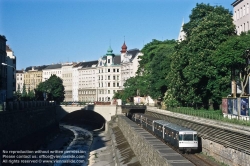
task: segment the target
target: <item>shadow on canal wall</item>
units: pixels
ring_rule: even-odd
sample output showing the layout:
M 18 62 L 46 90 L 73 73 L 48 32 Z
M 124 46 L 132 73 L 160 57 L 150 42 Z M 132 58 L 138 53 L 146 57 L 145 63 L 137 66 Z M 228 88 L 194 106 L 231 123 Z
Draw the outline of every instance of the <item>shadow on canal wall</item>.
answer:
M 50 137 L 50 133 L 54 133 L 59 131 L 59 124 L 56 118 L 56 106 L 49 106 L 43 108 L 31 110 L 23 111 L 4 111 L 0 113 L 0 150 L 4 149 L 9 150 L 11 149 L 14 150 L 30 149 L 30 150 L 38 148 L 40 144 Z

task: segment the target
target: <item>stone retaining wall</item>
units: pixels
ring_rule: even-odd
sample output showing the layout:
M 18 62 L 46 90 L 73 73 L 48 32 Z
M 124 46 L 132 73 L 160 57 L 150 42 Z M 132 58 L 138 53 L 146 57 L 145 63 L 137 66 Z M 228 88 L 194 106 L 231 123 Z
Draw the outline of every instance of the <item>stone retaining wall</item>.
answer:
M 115 116 L 113 116 L 111 121 L 108 124 L 108 132 L 110 135 L 112 143 L 112 148 L 114 153 L 113 155 L 115 159 L 115 164 L 118 166 L 132 165 L 137 166 L 141 166 L 138 160 L 129 144 L 123 134 L 121 130 L 117 125 L 117 117 Z
M 31 111 L 6 111 L 0 112 L 0 149 L 6 148 L 10 145 L 21 139 L 25 138 L 27 136 L 31 135 L 36 132 L 50 126 L 58 126 L 58 122 L 56 119 L 56 111 L 55 106 L 50 106 L 42 108 Z
M 234 149 L 225 147 L 222 145 L 215 142 L 211 141 L 210 140 L 201 138 L 202 142 L 202 152 L 205 154 L 209 156 L 211 156 L 218 161 L 224 163 L 229 166 L 249 166 L 250 164 L 250 156 L 244 153 Z M 246 146 L 250 146 L 250 145 L 246 145 Z
M 139 161 L 141 165 L 146 166 L 146 165 L 155 166 L 172 166 L 171 161 L 167 161 L 165 157 L 156 149 L 156 145 L 158 147 L 163 147 L 167 146 L 146 131 L 130 120 L 126 117 L 121 115 L 119 116 L 118 117 L 118 126 L 127 140 L 129 144 Z M 154 142 L 152 143 L 148 142 L 151 138 L 151 141 L 153 138 Z M 194 164 L 188 163 L 183 163 L 188 165 L 192 165 Z

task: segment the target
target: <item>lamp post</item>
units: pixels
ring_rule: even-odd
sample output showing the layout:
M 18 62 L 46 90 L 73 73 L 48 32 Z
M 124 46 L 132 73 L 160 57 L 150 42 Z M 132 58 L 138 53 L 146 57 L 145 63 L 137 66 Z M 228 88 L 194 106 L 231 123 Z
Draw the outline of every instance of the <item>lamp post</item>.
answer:
M 8 66 L 13 68 L 14 70 L 15 72 L 16 70 L 17 69 L 13 66 L 9 65 L 5 63 L 2 63 L 3 66 Z
M 0 63 L 4 66 L 7 66 L 13 68 L 14 69 L 13 74 L 15 79 L 15 75 L 16 69 L 14 66 L 9 65 L 5 63 Z M 6 93 L 5 95 L 5 101 L 3 106 L 3 110 L 6 110 Z M 8 87 L 6 87 L 6 91 L 8 94 Z M 12 94 L 13 92 L 13 86 L 11 83 L 12 87 Z M 7 78 L 6 82 L 8 80 L 8 76 Z M 8 95 L 7 94 L 7 96 L 8 96 Z

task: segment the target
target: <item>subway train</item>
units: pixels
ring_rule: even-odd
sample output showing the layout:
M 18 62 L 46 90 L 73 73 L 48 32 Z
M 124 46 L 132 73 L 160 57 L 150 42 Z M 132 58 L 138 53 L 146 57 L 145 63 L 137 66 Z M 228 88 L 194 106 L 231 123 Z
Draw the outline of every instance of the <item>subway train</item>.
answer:
M 167 143 L 173 146 L 179 150 L 187 153 L 196 152 L 198 148 L 198 146 L 197 131 L 194 131 L 177 125 L 164 120 L 140 113 L 136 113 L 132 115 L 132 120 L 136 123 L 142 127 L 155 135 Z

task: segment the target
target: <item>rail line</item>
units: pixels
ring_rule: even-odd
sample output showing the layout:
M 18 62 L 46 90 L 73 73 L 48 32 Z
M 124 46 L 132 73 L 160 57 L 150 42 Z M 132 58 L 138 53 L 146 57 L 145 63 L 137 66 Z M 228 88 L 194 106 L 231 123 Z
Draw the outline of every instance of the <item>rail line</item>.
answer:
M 142 128 L 147 131 L 152 135 L 156 137 L 156 138 L 160 140 L 165 144 L 171 148 L 184 157 L 195 165 L 198 166 L 221 166 L 221 164 L 217 163 L 218 162 L 208 160 L 208 158 L 206 156 L 202 157 L 198 154 L 190 154 L 184 153 L 184 154 L 177 149 L 173 146 L 169 144 L 157 136 L 155 134 L 144 128 L 140 125 L 138 125 Z

